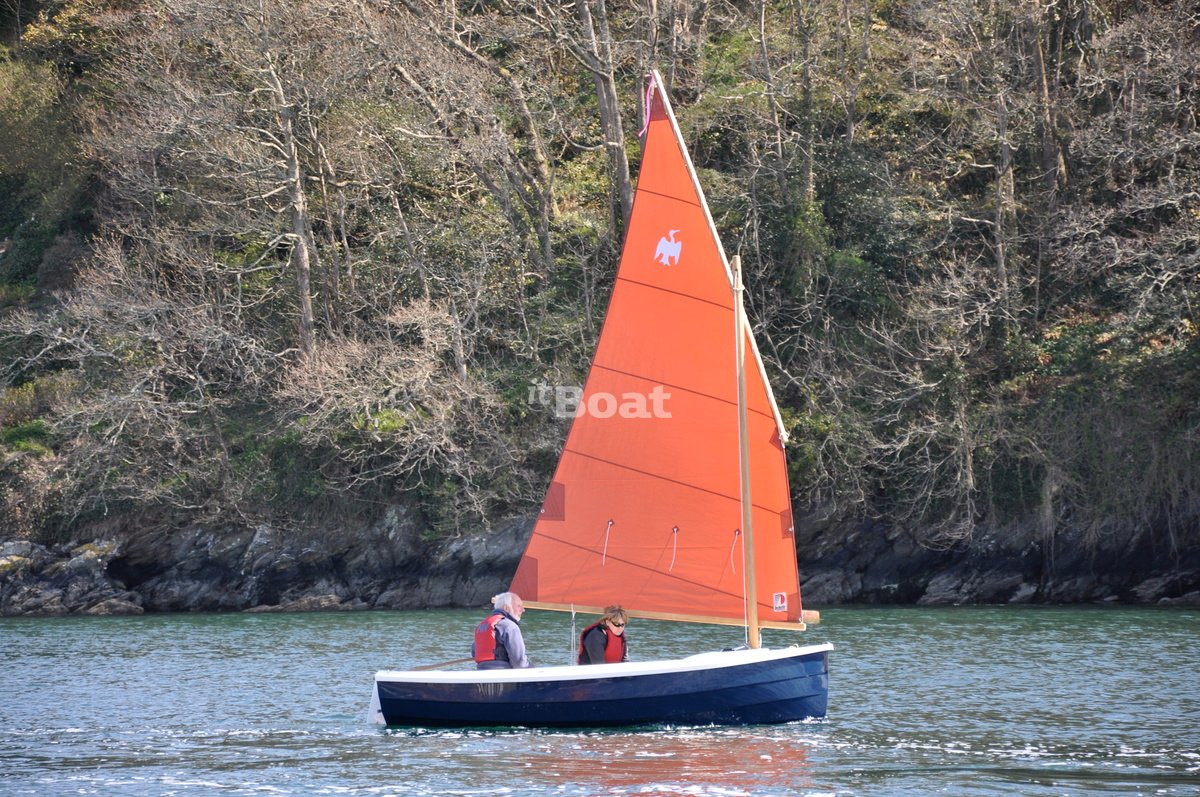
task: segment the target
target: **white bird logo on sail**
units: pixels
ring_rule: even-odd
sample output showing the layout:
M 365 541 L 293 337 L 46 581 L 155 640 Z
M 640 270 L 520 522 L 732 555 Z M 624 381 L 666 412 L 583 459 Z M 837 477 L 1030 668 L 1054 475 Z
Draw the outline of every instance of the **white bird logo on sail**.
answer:
M 658 242 L 654 259 L 664 265 L 668 266 L 678 264 L 682 245 L 682 241 L 676 241 L 674 235 L 680 231 L 676 229 L 670 229 L 666 237 L 661 237 Z

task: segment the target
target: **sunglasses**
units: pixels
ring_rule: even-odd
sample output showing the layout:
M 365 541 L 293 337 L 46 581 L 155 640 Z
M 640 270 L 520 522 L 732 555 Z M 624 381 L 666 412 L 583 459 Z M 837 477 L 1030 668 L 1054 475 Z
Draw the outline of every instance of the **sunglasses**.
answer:
M 622 622 L 610 622 L 609 625 L 615 627 L 625 627 L 626 623 Z

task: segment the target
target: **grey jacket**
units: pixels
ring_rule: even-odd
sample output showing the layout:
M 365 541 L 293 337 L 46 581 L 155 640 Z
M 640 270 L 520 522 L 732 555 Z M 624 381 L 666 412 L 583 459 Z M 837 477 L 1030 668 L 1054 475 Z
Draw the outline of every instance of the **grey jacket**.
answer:
M 510 614 L 497 609 L 493 614 L 499 614 L 503 617 L 495 626 L 496 645 L 495 660 L 476 664 L 477 669 L 521 668 L 528 668 L 533 666 L 528 657 L 519 624 Z M 476 652 L 472 644 L 472 656 Z

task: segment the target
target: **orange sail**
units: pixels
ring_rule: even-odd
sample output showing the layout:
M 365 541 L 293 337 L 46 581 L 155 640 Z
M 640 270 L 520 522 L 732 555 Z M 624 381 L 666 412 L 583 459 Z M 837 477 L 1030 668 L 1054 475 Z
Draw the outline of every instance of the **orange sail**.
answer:
M 737 306 L 732 275 L 658 73 L 653 74 L 647 93 L 643 158 L 632 213 L 607 314 L 590 371 L 552 483 L 511 587 L 531 606 L 590 611 L 615 603 L 642 617 L 742 624 L 748 616 L 745 539 L 740 492 L 738 397 L 735 336 Z M 756 347 L 747 332 L 745 388 L 752 509 L 757 617 L 762 626 L 798 627 L 802 616 L 781 425 Z

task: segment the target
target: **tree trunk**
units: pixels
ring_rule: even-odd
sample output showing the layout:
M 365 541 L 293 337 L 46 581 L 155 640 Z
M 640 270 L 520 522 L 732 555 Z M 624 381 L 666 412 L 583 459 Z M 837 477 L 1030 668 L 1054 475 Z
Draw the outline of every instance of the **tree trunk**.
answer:
M 282 128 L 282 140 L 285 150 L 292 244 L 291 260 L 295 275 L 299 312 L 298 345 L 302 358 L 307 360 L 314 350 L 315 324 L 311 286 L 312 261 L 314 257 L 308 208 L 295 132 L 295 109 L 288 105 L 280 82 L 276 76 L 272 76 L 280 103 L 280 117 Z
M 1045 202 L 1038 240 L 1036 270 L 1033 281 L 1032 311 L 1035 317 L 1040 311 L 1042 275 L 1047 253 L 1047 227 L 1058 208 L 1060 194 L 1067 187 L 1067 171 L 1065 157 L 1055 125 L 1053 98 L 1050 89 L 1051 80 L 1047 63 L 1044 40 L 1049 34 L 1048 27 L 1043 25 L 1038 17 L 1031 19 L 1030 36 L 1032 40 L 1038 84 L 1042 152 L 1041 165 L 1045 190 Z
M 856 132 L 857 96 L 870 54 L 869 40 L 871 25 L 871 9 L 870 0 L 864 0 L 862 24 L 863 28 L 857 56 L 852 65 L 849 52 L 853 37 L 849 0 L 842 0 L 842 20 L 845 31 L 845 45 L 846 53 L 844 57 L 842 73 L 846 119 L 845 141 L 848 146 L 854 143 Z
M 1064 154 L 1056 133 L 1053 112 L 1053 103 L 1043 41 L 1043 27 L 1035 22 L 1033 31 L 1035 66 L 1038 78 L 1039 103 L 1042 147 L 1042 167 L 1049 198 L 1049 211 L 1053 211 L 1057 205 L 1058 193 L 1066 186 L 1067 174 Z
M 612 62 L 612 45 L 605 0 L 595 0 L 596 11 L 593 17 L 590 0 L 580 0 L 577 4 L 578 17 L 594 61 L 592 71 L 596 87 L 603 136 L 609 156 L 615 191 L 621 211 L 621 228 L 628 221 L 632 209 L 633 191 L 621 120 Z
M 815 138 L 814 133 L 812 46 L 816 22 L 816 13 L 806 14 L 802 2 L 797 9 L 799 32 L 801 39 L 802 70 L 801 133 L 802 140 L 801 181 L 803 199 L 806 205 L 811 205 L 815 198 L 814 157 Z
M 1007 245 L 1015 214 L 1013 159 L 1008 127 L 1009 115 L 1005 88 L 999 88 L 995 97 L 996 119 L 996 129 L 999 149 L 996 167 L 995 194 L 995 208 L 993 230 L 994 260 L 996 267 L 996 277 L 1001 293 L 1001 306 L 1011 319 L 1011 287 Z

